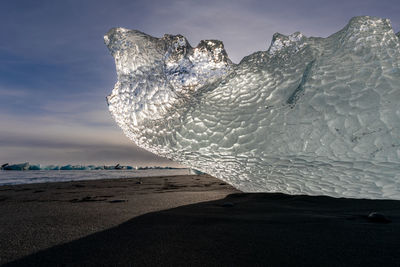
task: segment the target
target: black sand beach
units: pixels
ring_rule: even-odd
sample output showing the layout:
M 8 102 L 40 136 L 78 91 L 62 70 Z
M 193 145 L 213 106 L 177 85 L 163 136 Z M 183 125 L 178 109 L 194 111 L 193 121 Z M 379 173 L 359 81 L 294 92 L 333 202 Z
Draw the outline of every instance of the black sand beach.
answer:
M 279 194 L 245 194 L 208 175 L 189 176 L 138 178 L 24 185 L 0 187 L 0 264 L 7 266 L 400 266 L 400 201 L 341 199 L 326 197 L 294 196 Z M 373 211 L 383 213 L 391 222 L 373 222 L 366 217 Z

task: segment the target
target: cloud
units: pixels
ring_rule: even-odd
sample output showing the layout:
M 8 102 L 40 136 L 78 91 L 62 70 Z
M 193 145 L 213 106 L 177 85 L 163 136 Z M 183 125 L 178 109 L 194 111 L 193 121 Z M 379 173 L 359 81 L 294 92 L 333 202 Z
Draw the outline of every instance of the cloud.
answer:
M 4 127 L 0 133 L 0 162 L 10 162 L 29 161 L 34 163 L 49 164 L 62 164 L 66 163 L 77 164 L 113 164 L 117 163 L 135 165 L 157 165 L 180 166 L 168 160 L 161 158 L 138 147 L 124 136 L 121 130 L 114 125 L 111 120 L 106 119 L 97 125 L 91 124 L 73 117 L 60 117 L 59 115 L 53 116 L 50 114 L 45 116 L 28 116 L 0 115 L 0 121 L 6 122 Z M 91 119 L 103 113 L 97 114 L 92 111 L 87 113 L 83 113 L 81 117 Z
M 29 95 L 30 93 L 29 91 L 25 90 L 17 89 L 13 89 L 13 90 L 0 87 L 0 95 L 3 97 L 25 97 Z

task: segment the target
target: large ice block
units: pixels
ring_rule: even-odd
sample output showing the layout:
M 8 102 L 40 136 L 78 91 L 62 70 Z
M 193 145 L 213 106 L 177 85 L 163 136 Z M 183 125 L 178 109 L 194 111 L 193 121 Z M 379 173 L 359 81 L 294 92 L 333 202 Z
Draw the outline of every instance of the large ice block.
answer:
M 353 18 L 342 30 L 326 38 L 307 37 L 298 32 L 290 35 L 275 34 L 268 50 L 254 53 L 246 57 L 238 64 L 231 63 L 221 41 L 212 40 L 201 41 L 197 47 L 192 47 L 186 38 L 180 35 L 165 35 L 161 38 L 156 38 L 135 30 L 120 28 L 111 29 L 105 36 L 105 42 L 115 59 L 118 80 L 108 100 L 109 110 L 126 135 L 138 145 L 150 151 L 219 178 L 241 190 L 248 192 L 280 192 L 292 194 L 325 195 L 340 197 L 400 199 L 400 43 L 391 26 L 389 20 L 366 16 Z

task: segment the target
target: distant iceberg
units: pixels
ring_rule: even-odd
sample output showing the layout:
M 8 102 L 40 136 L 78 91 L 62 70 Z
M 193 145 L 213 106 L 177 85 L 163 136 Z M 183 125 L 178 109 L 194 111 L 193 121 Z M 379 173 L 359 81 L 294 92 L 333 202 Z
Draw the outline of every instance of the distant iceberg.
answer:
M 100 166 L 91 165 L 85 166 L 87 165 L 71 165 L 71 164 L 59 166 L 60 165 L 47 165 L 33 164 L 29 164 L 29 162 L 24 162 L 26 163 L 15 164 L 9 165 L 8 163 L 1 166 L 2 171 L 3 170 L 58 170 L 131 170 L 139 168 L 137 167 L 127 166 L 123 166 L 119 164 L 115 165 L 108 166 L 104 165 Z M 147 167 L 148 169 L 163 168 L 165 167 Z M 170 167 L 166 167 L 164 168 L 168 168 Z
M 135 30 L 120 28 L 111 29 L 103 38 L 115 60 L 118 80 L 107 100 L 112 115 L 125 134 L 138 145 L 154 153 L 215 176 L 246 192 L 280 192 L 292 194 L 327 195 L 337 197 L 400 199 L 400 47 L 399 34 L 395 35 L 389 20 L 366 16 L 353 18 L 342 30 L 326 38 L 307 37 L 298 32 L 288 36 L 275 33 L 269 50 L 257 52 L 242 59 L 239 64 L 232 63 L 225 51 L 222 42 L 215 40 L 205 40 L 193 48 L 184 36 L 178 35 L 166 35 L 159 39 Z
M 11 164 L 13 165 L 6 164 L 2 165 L 2 169 L 5 170 L 28 170 L 29 168 L 29 163 L 27 162 L 23 163 L 17 164 Z

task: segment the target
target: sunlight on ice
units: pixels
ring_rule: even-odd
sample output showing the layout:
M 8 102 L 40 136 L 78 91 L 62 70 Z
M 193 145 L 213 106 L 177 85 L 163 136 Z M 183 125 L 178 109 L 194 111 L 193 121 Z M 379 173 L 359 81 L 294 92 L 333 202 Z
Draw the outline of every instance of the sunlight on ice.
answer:
M 372 17 L 355 17 L 340 31 L 326 38 L 307 37 L 298 32 L 287 36 L 278 33 L 274 35 L 270 48 L 245 57 L 239 64 L 231 63 L 221 41 L 213 40 L 202 41 L 194 49 L 183 35 L 165 35 L 161 38 L 156 38 L 135 30 L 116 28 L 110 30 L 105 37 L 105 42 L 115 59 L 118 80 L 108 99 L 109 108 L 115 120 L 127 136 L 140 146 L 152 152 L 224 180 L 242 191 L 253 192 L 280 192 L 292 194 L 326 195 L 340 197 L 400 199 L 400 47 L 399 34 L 395 35 L 389 20 Z

